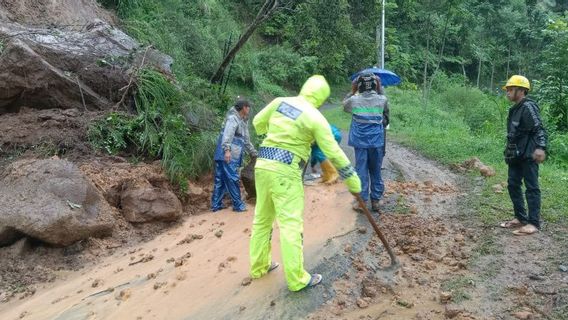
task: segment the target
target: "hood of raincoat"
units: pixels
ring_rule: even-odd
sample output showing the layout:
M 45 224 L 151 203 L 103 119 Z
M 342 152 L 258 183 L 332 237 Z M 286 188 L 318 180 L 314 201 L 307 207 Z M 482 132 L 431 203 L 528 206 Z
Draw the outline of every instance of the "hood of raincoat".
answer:
M 301 90 L 299 95 L 318 108 L 323 104 L 330 94 L 330 87 L 325 78 L 321 75 L 313 75 L 305 82 Z

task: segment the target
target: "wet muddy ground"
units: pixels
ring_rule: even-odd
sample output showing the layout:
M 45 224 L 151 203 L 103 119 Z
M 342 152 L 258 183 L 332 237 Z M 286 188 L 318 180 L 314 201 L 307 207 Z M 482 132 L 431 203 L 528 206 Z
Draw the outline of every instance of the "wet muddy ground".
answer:
M 389 144 L 384 165 L 386 191 L 381 214 L 375 217 L 402 264 L 395 272 L 382 270 L 389 262 L 387 254 L 364 216 L 350 210 L 352 197 L 341 184 L 306 186 L 305 235 L 305 260 L 308 271 L 322 273 L 325 281 L 316 287 L 296 293 L 287 291 L 281 268 L 252 283 L 246 281 L 248 266 L 248 240 L 253 213 L 252 205 L 245 214 L 234 214 L 228 209 L 215 214 L 205 212 L 190 217 L 149 241 L 114 248 L 107 256 L 68 269 L 44 270 L 40 259 L 34 259 L 34 270 L 48 274 L 50 278 L 22 294 L 0 304 L 0 318 L 5 319 L 375 319 L 565 319 L 568 312 L 568 272 L 563 271 L 568 262 L 566 227 L 547 224 L 539 234 L 531 237 L 514 237 L 509 231 L 481 224 L 474 209 L 485 180 L 461 176 L 397 144 Z M 276 229 L 273 241 L 273 259 L 280 261 L 278 233 Z M 76 257 L 70 251 L 68 260 Z

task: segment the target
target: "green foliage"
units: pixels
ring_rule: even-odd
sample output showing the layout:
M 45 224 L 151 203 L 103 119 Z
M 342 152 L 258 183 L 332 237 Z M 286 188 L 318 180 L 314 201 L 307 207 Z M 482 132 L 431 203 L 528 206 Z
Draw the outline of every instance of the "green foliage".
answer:
M 287 35 L 287 41 L 290 41 L 295 47 L 299 48 L 299 52 L 305 56 L 314 56 L 318 57 L 318 65 L 316 71 L 323 74 L 331 80 L 336 81 L 345 77 L 347 73 L 345 66 L 348 59 L 349 47 L 349 41 L 353 33 L 352 25 L 349 18 L 349 5 L 347 0 L 334 0 L 330 1 L 318 0 L 308 0 L 299 4 L 293 17 L 289 25 L 290 34 Z
M 500 112 L 506 108 L 498 103 L 504 99 L 496 99 L 487 95 L 475 88 L 470 88 L 463 85 L 464 79 L 460 76 L 455 76 L 453 80 L 445 75 L 444 82 L 437 77 L 433 83 L 433 88 L 437 89 L 438 93 L 435 97 L 435 103 L 441 106 L 443 110 L 459 116 L 472 132 L 477 133 L 482 131 L 493 132 L 496 125 L 498 129 L 503 129 L 504 112 Z M 496 119 L 502 120 L 496 123 Z
M 272 46 L 263 51 L 253 54 L 251 61 L 250 70 L 252 86 L 256 93 L 269 99 L 276 96 L 285 96 L 289 95 L 285 88 L 300 88 L 305 80 L 313 73 L 317 63 L 317 58 L 309 56 L 302 56 L 286 46 Z M 236 73 L 242 77 L 242 73 L 238 71 Z
M 112 113 L 92 125 L 89 131 L 89 138 L 94 147 L 102 149 L 111 154 L 124 153 L 145 157 L 151 159 L 161 159 L 162 163 L 169 178 L 183 188 L 187 182 L 187 178 L 195 178 L 211 167 L 211 151 L 214 147 L 216 133 L 204 131 L 200 132 L 191 132 L 187 126 L 182 103 L 186 98 L 182 92 L 157 72 L 145 69 L 138 75 L 135 99 L 138 114 L 134 116 L 118 113 Z
M 486 164 L 496 168 L 497 176 L 488 179 L 483 190 L 482 200 L 477 203 L 482 220 L 491 224 L 511 212 L 511 205 L 506 194 L 497 194 L 491 190 L 491 186 L 507 180 L 507 169 L 502 157 L 504 145 L 506 115 L 510 104 L 503 98 L 494 98 L 480 92 L 476 88 L 460 87 L 450 87 L 446 90 L 434 93 L 428 105 L 424 104 L 418 92 L 402 91 L 396 88 L 388 89 L 387 94 L 391 108 L 391 137 L 420 151 L 425 154 L 446 164 L 460 163 L 475 156 Z M 567 164 L 566 153 L 568 142 L 566 135 L 555 133 L 549 137 L 548 160 L 541 166 L 540 173 L 543 213 L 544 219 L 548 221 L 568 221 L 565 199 L 568 197 L 565 185 L 568 180 L 565 169 Z M 480 118 L 473 122 L 466 114 L 470 110 L 476 111 Z M 475 102 L 465 102 L 469 109 L 460 109 L 460 99 L 471 99 Z M 472 130 L 471 123 L 484 123 L 483 130 Z
M 568 133 L 553 132 L 552 134 L 549 134 L 549 156 L 554 159 L 557 164 L 566 168 L 568 167 Z
M 434 91 L 428 103 L 423 99 L 420 92 L 396 88 L 388 88 L 386 93 L 391 111 L 389 137 L 447 165 L 456 164 L 475 157 L 496 169 L 497 175 L 486 179 L 480 198 L 473 203 L 483 222 L 493 225 L 499 220 L 508 218 L 513 209 L 506 193 L 497 194 L 490 187 L 507 181 L 507 167 L 502 157 L 505 140 L 505 123 L 510 103 L 503 97 L 493 97 L 475 88 L 460 86 L 454 81 L 448 81 L 443 85 L 435 87 L 441 91 Z M 543 216 L 546 221 L 568 221 L 568 208 L 565 200 L 568 196 L 565 185 L 568 181 L 566 170 L 568 163 L 568 138 L 566 134 L 555 131 L 549 135 L 548 160 L 540 167 L 540 178 L 542 197 Z M 323 110 L 328 121 L 343 129 L 348 129 L 351 121 L 350 116 L 338 108 Z
M 103 6 L 107 8 L 116 10 L 119 14 L 120 16 L 124 16 L 127 11 L 131 10 L 137 6 L 137 0 L 99 0 L 97 1 L 103 5 Z
M 114 155 L 128 148 L 129 144 L 136 142 L 129 139 L 133 136 L 134 128 L 136 125 L 136 120 L 131 116 L 120 113 L 112 112 L 105 117 L 105 118 L 95 122 L 89 127 L 88 135 L 90 143 L 97 149 L 101 149 L 110 154 Z
M 545 76 L 535 83 L 538 88 L 537 97 L 541 102 L 549 105 L 548 115 L 551 124 L 554 128 L 564 132 L 568 132 L 568 70 L 564 67 L 558 67 L 568 65 L 568 12 L 563 18 L 559 18 L 550 22 L 544 33 L 550 40 L 543 53 L 543 57 L 539 65 Z
M 313 56 L 303 56 L 284 46 L 272 46 L 255 55 L 254 67 L 254 71 L 263 74 L 270 82 L 285 86 L 300 87 L 303 83 L 314 71 L 317 65 L 317 58 Z

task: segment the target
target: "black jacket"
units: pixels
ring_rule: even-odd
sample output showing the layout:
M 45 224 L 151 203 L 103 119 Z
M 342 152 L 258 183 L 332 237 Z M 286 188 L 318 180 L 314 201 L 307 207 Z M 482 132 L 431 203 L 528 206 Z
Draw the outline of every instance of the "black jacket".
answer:
M 535 149 L 538 148 L 545 150 L 547 143 L 547 134 L 543 126 L 538 105 L 529 98 L 525 98 L 510 108 L 507 121 L 507 146 L 505 152 L 505 159 L 507 163 L 518 160 L 532 159 L 532 155 Z

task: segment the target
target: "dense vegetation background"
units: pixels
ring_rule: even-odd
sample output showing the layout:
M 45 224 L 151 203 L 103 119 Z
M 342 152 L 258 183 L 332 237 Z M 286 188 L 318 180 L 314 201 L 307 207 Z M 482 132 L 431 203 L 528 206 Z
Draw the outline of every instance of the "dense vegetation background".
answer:
M 115 113 L 93 126 L 90 137 L 95 145 L 112 153 L 127 152 L 138 157 L 161 158 L 171 177 L 183 186 L 186 177 L 195 177 L 210 168 L 212 149 L 222 116 L 236 95 L 247 95 L 258 110 L 274 96 L 295 94 L 304 80 L 313 73 L 323 74 L 332 83 L 334 102 L 349 89 L 348 76 L 359 69 L 375 64 L 377 60 L 376 28 L 380 23 L 381 0 L 304 0 L 280 1 L 278 11 L 257 29 L 225 72 L 225 83 L 211 85 L 209 80 L 222 60 L 228 47 L 232 46 L 254 18 L 265 1 L 195 0 L 99 0 L 104 6 L 116 10 L 125 30 L 146 45 L 152 45 L 173 57 L 176 80 L 170 81 L 151 71 L 140 71 L 136 100 L 137 114 Z M 511 74 L 523 74 L 529 78 L 534 88 L 529 94 L 539 103 L 550 139 L 549 160 L 542 168 L 545 215 L 560 217 L 565 210 L 568 154 L 568 3 L 564 1 L 512 0 L 481 1 L 451 0 L 387 0 L 386 5 L 386 67 L 400 75 L 404 81 L 399 87 L 387 89 L 393 115 L 392 137 L 446 163 L 455 163 L 474 156 L 498 168 L 499 174 L 493 179 L 495 183 L 505 180 L 506 174 L 501 157 L 504 141 L 506 116 L 509 105 L 500 88 Z M 348 118 L 336 110 L 326 112 L 331 121 L 346 127 Z

